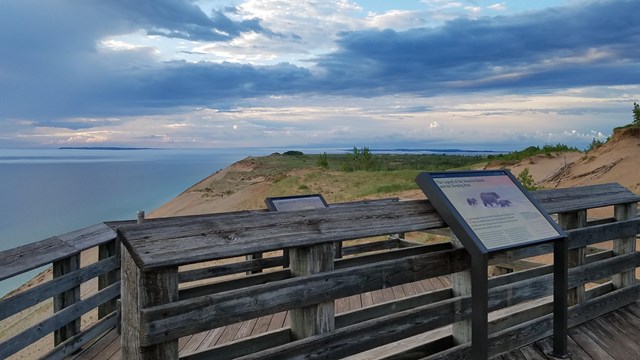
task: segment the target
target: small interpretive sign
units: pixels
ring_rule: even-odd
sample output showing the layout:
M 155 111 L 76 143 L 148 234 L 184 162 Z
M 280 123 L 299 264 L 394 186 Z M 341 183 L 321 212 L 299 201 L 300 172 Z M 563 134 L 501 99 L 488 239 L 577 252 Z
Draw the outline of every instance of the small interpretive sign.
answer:
M 270 211 L 277 211 L 281 212 L 286 211 L 297 211 L 329 207 L 321 194 L 312 194 L 310 195 L 301 195 L 278 197 L 270 197 L 265 199 L 265 203 Z
M 493 171 L 474 171 L 423 173 L 418 176 L 417 182 L 448 224 L 452 221 L 461 223 L 463 230 L 470 231 L 474 241 L 478 240 L 484 247 L 483 252 L 490 252 L 503 249 L 552 240 L 563 236 L 558 226 L 540 206 L 539 207 L 508 170 L 497 170 Z

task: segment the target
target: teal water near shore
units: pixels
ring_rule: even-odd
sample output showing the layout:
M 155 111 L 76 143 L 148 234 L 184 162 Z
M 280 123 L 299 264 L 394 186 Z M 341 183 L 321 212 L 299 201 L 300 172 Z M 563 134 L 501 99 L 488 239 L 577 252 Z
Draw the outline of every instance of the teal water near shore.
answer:
M 134 219 L 138 210 L 149 212 L 170 200 L 195 183 L 215 172 L 249 155 L 267 155 L 269 151 L 258 149 L 179 149 L 105 150 L 79 149 L 0 149 L 0 251 L 65 233 L 104 221 L 113 220 Z M 35 271 L 19 277 L 0 282 L 0 297 L 35 275 Z

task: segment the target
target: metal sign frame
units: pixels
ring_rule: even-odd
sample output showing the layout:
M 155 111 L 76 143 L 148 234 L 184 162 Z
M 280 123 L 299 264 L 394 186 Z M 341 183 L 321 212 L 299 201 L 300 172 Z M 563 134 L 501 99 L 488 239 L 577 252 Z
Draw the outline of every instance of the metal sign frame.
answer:
M 320 207 L 320 203 L 324 206 L 321 207 L 328 207 L 327 203 L 321 194 L 309 194 L 305 195 L 299 195 L 276 197 L 269 197 L 265 198 L 265 203 L 267 207 L 271 211 L 292 211 L 299 210 L 316 208 Z M 285 203 L 297 202 L 303 205 L 298 209 L 283 209 L 281 204 Z M 314 202 L 313 204 L 309 204 L 310 200 Z M 320 202 L 318 204 L 318 199 Z
M 568 248 L 565 233 L 561 228 L 508 170 L 483 170 L 476 171 L 422 172 L 416 177 L 416 182 L 465 248 L 471 254 L 472 308 L 472 359 L 487 359 L 489 351 L 488 340 L 488 279 L 487 275 L 489 254 L 510 249 L 515 249 L 545 243 L 554 242 L 554 356 L 563 358 L 568 357 L 567 346 L 567 297 L 568 271 L 567 264 Z M 461 214 L 457 208 L 434 179 L 451 178 L 449 179 L 483 177 L 488 176 L 507 176 L 513 184 L 548 223 L 557 234 L 530 241 L 519 242 L 498 247 L 488 248 Z M 459 186 L 465 186 L 463 180 Z

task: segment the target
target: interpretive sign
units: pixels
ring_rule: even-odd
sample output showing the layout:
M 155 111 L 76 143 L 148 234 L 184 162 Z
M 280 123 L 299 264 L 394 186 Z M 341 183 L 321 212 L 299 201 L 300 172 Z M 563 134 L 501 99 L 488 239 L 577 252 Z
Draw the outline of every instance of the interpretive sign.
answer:
M 481 252 L 489 252 L 549 241 L 563 236 L 562 231 L 543 209 L 533 200 L 508 170 L 496 170 L 494 171 L 473 171 L 422 173 L 417 178 L 418 183 L 427 196 L 450 226 L 454 227 L 451 222 L 457 223 L 480 247 Z M 463 240 L 464 235 L 456 234 Z
M 314 209 L 328 207 L 327 203 L 321 194 L 313 194 L 309 195 L 301 195 L 278 197 L 269 197 L 265 199 L 265 203 L 270 211 L 296 211 Z
M 551 218 L 548 214 L 528 193 L 508 170 L 493 170 L 491 171 L 462 171 L 422 173 L 418 175 L 416 181 L 435 208 L 471 255 L 471 277 L 466 286 L 471 285 L 472 306 L 471 339 L 473 360 L 485 360 L 489 357 L 488 302 L 488 280 L 487 275 L 489 254 L 493 252 L 554 241 L 554 356 L 564 358 L 568 357 L 567 346 L 567 322 L 566 291 L 568 283 L 568 269 L 567 265 L 568 243 L 562 230 Z M 457 283 L 465 291 L 465 284 Z M 466 334 L 465 329 L 458 334 Z M 461 323 L 464 329 L 468 324 Z

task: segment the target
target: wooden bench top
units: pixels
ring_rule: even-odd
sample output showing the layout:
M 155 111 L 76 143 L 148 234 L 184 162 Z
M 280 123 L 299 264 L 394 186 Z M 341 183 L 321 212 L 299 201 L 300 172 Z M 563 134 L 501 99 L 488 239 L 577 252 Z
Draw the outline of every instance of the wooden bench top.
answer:
M 307 210 L 296 212 L 247 212 L 229 213 L 161 219 L 137 225 L 123 225 L 118 230 L 119 238 L 128 249 L 137 265 L 143 270 L 174 266 L 299 246 L 309 246 L 317 244 L 404 232 L 428 230 L 447 226 L 428 200 L 414 200 L 410 201 L 370 203 Z M 533 195 L 549 213 L 559 213 L 640 201 L 640 197 L 618 184 L 606 184 L 575 188 L 535 191 Z

